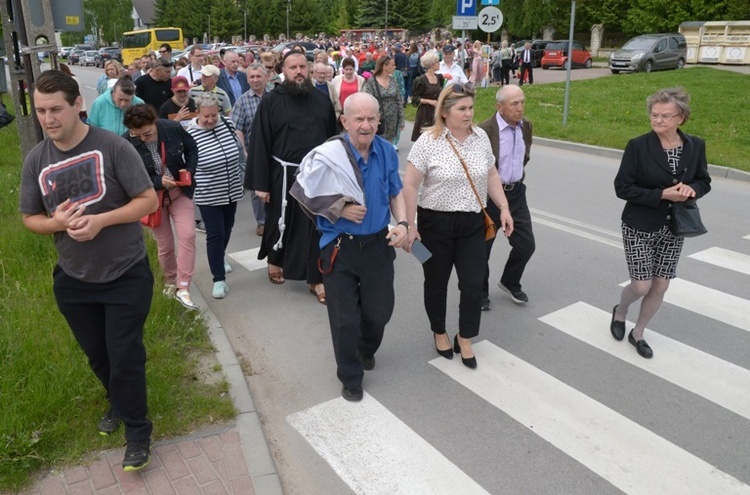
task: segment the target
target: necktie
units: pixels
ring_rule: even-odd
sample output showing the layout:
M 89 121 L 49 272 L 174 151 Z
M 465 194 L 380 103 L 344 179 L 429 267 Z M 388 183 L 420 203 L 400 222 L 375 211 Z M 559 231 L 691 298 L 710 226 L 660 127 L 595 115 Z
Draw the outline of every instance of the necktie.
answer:
M 525 50 L 525 56 L 524 60 L 527 64 L 528 63 L 530 62 L 529 55 L 529 51 L 527 50 Z

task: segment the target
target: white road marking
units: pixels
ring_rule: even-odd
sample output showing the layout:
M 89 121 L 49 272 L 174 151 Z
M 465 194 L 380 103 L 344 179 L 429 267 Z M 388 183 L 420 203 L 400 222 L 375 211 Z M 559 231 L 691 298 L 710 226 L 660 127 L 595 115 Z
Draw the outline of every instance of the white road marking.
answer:
M 259 248 L 251 249 L 228 254 L 233 259 L 239 263 L 245 268 L 250 271 L 258 270 L 267 268 L 267 260 L 257 260 Z
M 651 360 L 641 358 L 627 341 L 615 341 L 608 330 L 611 314 L 583 302 L 579 302 L 539 318 L 543 322 L 594 347 L 711 401 L 750 420 L 750 396 L 747 392 L 750 388 L 750 371 L 674 340 L 654 332 L 648 332 L 645 337 L 659 357 Z M 628 323 L 628 328 L 633 327 L 632 323 Z
M 689 256 L 691 258 L 741 273 L 746 275 L 750 275 L 750 256 L 733 251 L 717 247 L 714 247 L 695 253 Z
M 430 363 L 467 388 L 626 493 L 662 495 L 668 493 L 684 495 L 726 494 L 750 494 L 750 486 L 743 483 L 582 393 L 487 341 L 480 341 L 473 346 L 480 367 L 472 371 L 455 360 L 434 359 Z
M 663 301 L 735 327 L 750 332 L 750 301 L 724 292 L 681 279 L 677 278 L 671 280 L 669 288 L 665 294 Z M 630 281 L 619 284 L 625 287 Z
M 536 209 L 531 208 L 532 218 L 533 222 L 590 240 L 596 241 L 616 248 L 623 249 L 621 237 L 621 233 L 603 228 L 551 213 Z M 592 232 L 589 232 L 581 229 L 586 229 Z
M 341 398 L 334 399 L 288 416 L 287 420 L 313 447 L 356 494 L 408 495 L 427 494 L 464 495 L 483 495 L 489 493 L 366 392 L 364 398 L 360 403 L 350 403 Z

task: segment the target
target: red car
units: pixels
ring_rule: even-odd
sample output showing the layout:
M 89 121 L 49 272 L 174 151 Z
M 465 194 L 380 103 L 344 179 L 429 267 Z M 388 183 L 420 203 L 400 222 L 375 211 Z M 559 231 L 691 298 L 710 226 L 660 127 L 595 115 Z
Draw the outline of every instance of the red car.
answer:
M 542 69 L 547 69 L 551 67 L 565 67 L 568 59 L 568 46 L 569 42 L 566 40 L 556 40 L 548 43 L 545 48 L 544 55 L 541 61 L 541 65 Z M 588 50 L 579 42 L 574 40 L 572 54 L 572 67 L 580 67 L 591 68 L 592 64 L 592 59 Z

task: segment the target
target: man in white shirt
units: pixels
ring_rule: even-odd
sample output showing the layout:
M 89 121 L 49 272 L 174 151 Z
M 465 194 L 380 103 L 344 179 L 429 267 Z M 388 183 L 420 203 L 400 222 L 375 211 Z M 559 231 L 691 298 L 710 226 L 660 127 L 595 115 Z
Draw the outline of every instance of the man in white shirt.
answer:
M 192 86 L 199 85 L 201 77 L 201 70 L 203 66 L 204 55 L 202 47 L 196 44 L 191 47 L 190 54 L 190 64 L 178 71 L 177 75 L 180 76 L 185 77 Z
M 453 45 L 446 45 L 443 49 L 443 60 L 440 65 L 438 73 L 445 75 L 450 74 L 452 78 L 446 78 L 446 84 L 458 83 L 463 84 L 469 82 L 462 68 L 458 64 L 454 62 L 455 51 Z

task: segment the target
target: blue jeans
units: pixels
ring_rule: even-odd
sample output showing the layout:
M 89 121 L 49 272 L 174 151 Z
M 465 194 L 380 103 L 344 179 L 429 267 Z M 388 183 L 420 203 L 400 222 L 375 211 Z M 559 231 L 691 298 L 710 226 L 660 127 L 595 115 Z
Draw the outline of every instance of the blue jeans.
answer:
M 210 269 L 213 276 L 213 282 L 224 281 L 226 277 L 224 266 L 224 260 L 225 252 L 229 242 L 236 215 L 237 202 L 233 202 L 226 205 L 212 206 L 199 205 L 199 207 L 206 231 L 206 237 L 207 255 Z

